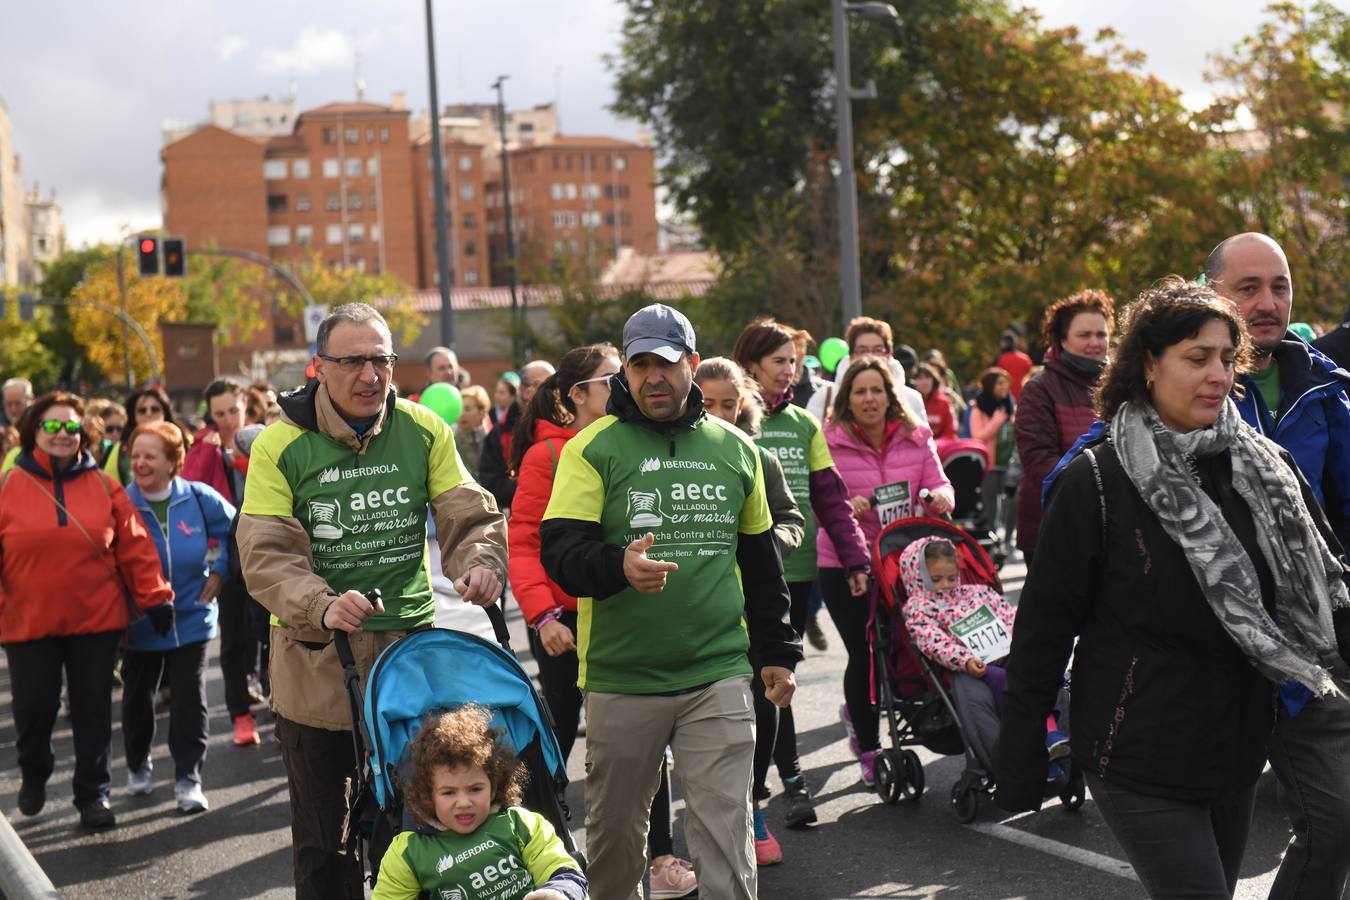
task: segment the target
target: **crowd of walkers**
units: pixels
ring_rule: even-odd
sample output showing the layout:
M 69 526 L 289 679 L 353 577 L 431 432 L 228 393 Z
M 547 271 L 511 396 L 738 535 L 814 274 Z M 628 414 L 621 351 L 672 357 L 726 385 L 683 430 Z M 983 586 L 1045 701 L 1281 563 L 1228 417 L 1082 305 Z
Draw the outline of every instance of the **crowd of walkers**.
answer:
M 0 510 L 0 640 L 8 656 L 24 815 L 40 812 L 54 765 L 51 736 L 65 682 L 75 745 L 74 800 L 85 827 L 110 827 L 112 689 L 119 681 L 128 794 L 151 793 L 156 696 L 167 688 L 176 803 L 185 814 L 206 810 L 207 643 L 216 636 L 235 746 L 261 742 L 253 706 L 269 696 L 290 784 L 298 897 L 362 897 L 362 873 L 338 834 L 355 760 L 332 632 L 346 631 L 362 673 L 389 642 L 431 623 L 434 600 L 424 557 L 428 526 L 456 591 L 478 606 L 503 601 L 509 579 L 564 760 L 586 734 L 588 872 L 577 871 L 547 824 L 518 806 L 520 769 L 476 710 L 429 722 L 415 749 L 418 835 L 394 842 L 395 866 L 377 896 L 404 897 L 440 885 L 460 839 L 504 828 L 534 849 L 517 898 L 626 898 L 645 877 L 651 898 L 756 896 L 756 868 L 785 860 L 772 829 L 816 823 L 812 785 L 799 760 L 792 702 L 803 639 L 824 647 L 815 616 L 825 609 L 847 654 L 839 716 L 863 786 L 876 782 L 881 741 L 870 624 L 877 605 L 872 546 L 886 525 L 915 516 L 948 517 L 959 501 L 943 462 L 948 448 L 975 446 L 987 462 L 984 505 L 1016 504 L 1001 526 L 1029 565 L 1016 613 L 996 592 L 966 583 L 950 543 L 922 540 L 902 560 L 914 646 L 945 670 L 1001 807 L 1037 810 L 1056 772 L 1081 771 L 1101 814 L 1152 897 L 1232 897 L 1251 822 L 1257 777 L 1270 762 L 1293 835 L 1270 896 L 1341 898 L 1350 868 L 1350 567 L 1350 382 L 1340 330 L 1310 344 L 1290 329 L 1294 278 L 1277 243 L 1246 233 L 1215 247 L 1200 279 L 1164 278 L 1121 309 L 1094 288 L 1046 304 L 1035 361 L 1012 329 L 963 383 L 939 348 L 919 356 L 882 320 L 859 316 L 845 330 L 846 356 L 826 372 L 805 330 L 767 317 L 747 324 L 723 357 L 701 358 L 692 322 L 660 303 L 634 313 L 621 334 L 475 386 L 447 347 L 426 356 L 428 383 L 462 387 L 453 423 L 398 394 L 391 334 L 378 312 L 360 303 L 338 308 L 320 329 L 314 379 L 293 393 L 217 380 L 201 397 L 200 422 L 182 416 L 161 388 L 145 387 L 116 404 L 5 381 Z M 953 636 L 952 624 L 984 605 L 1011 631 L 1011 652 L 985 660 Z M 691 861 L 673 854 L 671 774 L 682 786 Z M 770 767 L 781 781 L 782 804 L 768 808 Z

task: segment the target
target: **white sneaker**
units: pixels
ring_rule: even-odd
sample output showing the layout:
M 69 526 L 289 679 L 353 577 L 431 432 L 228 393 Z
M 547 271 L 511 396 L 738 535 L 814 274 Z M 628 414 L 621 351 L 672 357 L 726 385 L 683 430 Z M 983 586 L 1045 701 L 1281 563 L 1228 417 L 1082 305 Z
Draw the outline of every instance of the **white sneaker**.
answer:
M 152 767 L 148 761 L 141 770 L 128 772 L 127 781 L 127 793 L 132 796 L 144 796 L 150 794 L 152 790 Z
M 189 779 L 182 779 L 177 782 L 175 792 L 178 809 L 185 814 L 199 813 L 207 810 L 209 805 L 200 784 Z

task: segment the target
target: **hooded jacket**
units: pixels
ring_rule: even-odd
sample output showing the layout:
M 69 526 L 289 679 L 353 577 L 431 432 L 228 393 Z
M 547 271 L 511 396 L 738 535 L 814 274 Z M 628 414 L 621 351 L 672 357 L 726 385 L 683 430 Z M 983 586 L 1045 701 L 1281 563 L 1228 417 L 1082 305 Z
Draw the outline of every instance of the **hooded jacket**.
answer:
M 1017 547 L 1027 552 L 1034 552 L 1043 509 L 1041 499 L 1041 484 L 1063 456 L 1096 420 L 1091 394 L 1097 378 L 1070 366 L 1062 359 L 1056 347 L 1046 354 L 1044 370 L 1025 384 L 1014 422 L 1014 433 L 1023 471 L 1017 498 Z
M 142 610 L 173 601 L 173 590 L 163 576 L 151 537 L 120 484 L 99 470 L 91 455 L 82 452 L 67 469 L 54 471 L 50 457 L 41 450 L 20 454 L 16 466 L 0 476 L 0 642 L 8 643 L 121 630 L 128 626 L 128 596 Z M 52 501 L 54 496 L 70 514 Z
M 920 424 L 907 434 L 902 426 L 890 430 L 880 450 L 873 447 L 849 421 L 832 424 L 824 431 L 832 456 L 850 497 L 858 496 L 871 497 L 877 487 L 902 482 L 908 482 L 911 501 L 911 515 L 918 515 L 920 491 L 926 489 L 934 493 L 944 493 L 949 502 L 954 502 L 954 491 L 940 464 L 932 434 L 926 424 Z M 817 541 L 818 564 L 822 567 L 842 568 L 840 555 L 828 534 L 822 528 Z M 857 518 L 868 548 L 872 546 L 881 530 L 881 523 L 877 509 L 871 509 Z
M 1280 408 L 1275 412 L 1273 428 L 1262 393 L 1248 374 L 1238 377 L 1245 390 L 1245 397 L 1232 396 L 1245 422 L 1289 451 L 1324 509 L 1343 546 L 1350 546 L 1350 401 L 1347 397 L 1350 373 L 1290 332 L 1274 352 L 1280 379 Z
M 478 481 L 493 495 L 501 509 L 508 509 L 513 506 L 517 483 L 508 471 L 506 462 L 510 455 L 510 445 L 515 427 L 522 414 L 520 403 L 512 402 L 507 411 L 505 422 L 493 427 L 486 437 L 478 461 Z
M 927 537 L 913 542 L 902 552 L 899 564 L 900 574 L 906 593 L 903 615 L 906 628 L 915 647 L 926 657 L 951 670 L 961 671 L 973 656 L 969 648 L 951 633 L 951 626 L 986 604 L 1011 632 L 1016 612 L 1002 596 L 987 585 L 966 583 L 940 593 L 934 589 L 923 554 L 926 545 L 943 538 Z
M 200 597 L 208 574 L 216 574 L 224 581 L 231 568 L 226 538 L 237 509 L 210 486 L 176 477 L 171 483 L 168 503 L 167 538 L 148 500 L 135 481 L 127 490 L 127 495 L 139 514 L 157 550 L 162 572 L 172 585 L 175 597 L 175 627 L 166 637 L 156 634 L 147 618 L 130 625 L 127 636 L 129 648 L 135 651 L 163 651 L 207 640 L 216 635 L 218 611 L 216 602 L 200 603 Z M 217 542 L 221 548 L 219 556 L 208 569 L 206 561 L 208 542 Z
M 350 730 L 351 716 L 331 633 L 323 627 L 323 615 L 336 596 L 348 590 L 382 589 L 384 611 L 368 619 L 350 642 L 360 671 L 366 672 L 380 650 L 409 629 L 432 623 L 435 603 L 426 569 L 425 526 L 428 504 L 435 521 L 444 574 L 453 579 L 479 565 L 505 578 L 505 524 L 490 494 L 469 479 L 459 462 L 450 428 L 437 414 L 390 393 L 372 424 L 362 437 L 341 416 L 323 384 L 315 380 L 281 396 L 282 419 L 267 427 L 252 445 L 244 503 L 237 524 L 237 543 L 248 592 L 273 614 L 272 706 L 279 715 L 302 724 L 333 730 Z
M 548 577 L 540 558 L 540 525 L 549 501 L 559 460 L 563 449 L 577 431 L 539 418 L 535 424 L 534 441 L 523 457 L 517 479 L 511 517 L 508 524 L 509 572 L 513 592 L 527 623 L 533 624 L 539 617 L 554 609 L 577 611 L 577 600 Z
M 691 383 L 685 411 L 674 421 L 654 421 L 641 413 L 622 372 L 612 379 L 608 415 L 584 429 L 563 449 L 554 490 L 540 529 L 542 559 L 546 573 L 563 588 L 580 598 L 578 626 L 579 687 L 625 694 L 651 694 L 690 689 L 770 665 L 791 668 L 801 659 L 801 645 L 787 618 L 790 601 L 765 495 L 759 454 L 752 442 L 736 428 L 704 413 L 701 390 Z M 626 545 L 649 531 L 657 536 L 648 556 L 678 562 L 660 596 L 639 593 L 629 586 L 623 570 Z

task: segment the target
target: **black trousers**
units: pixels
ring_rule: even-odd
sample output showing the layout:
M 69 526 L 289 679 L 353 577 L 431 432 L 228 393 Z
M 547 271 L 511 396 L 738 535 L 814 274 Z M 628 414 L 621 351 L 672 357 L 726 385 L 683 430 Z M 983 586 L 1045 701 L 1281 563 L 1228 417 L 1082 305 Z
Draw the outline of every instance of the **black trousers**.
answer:
M 879 749 L 879 712 L 871 701 L 871 659 L 867 623 L 870 616 L 869 596 L 854 597 L 850 593 L 843 568 L 822 567 L 818 573 L 825 604 L 843 642 L 848 655 L 843 681 L 844 698 L 861 750 L 865 752 Z
M 122 631 L 49 638 L 5 644 L 11 686 L 12 712 L 17 733 L 18 758 L 23 780 L 45 783 L 53 772 L 55 759 L 51 744 L 52 730 L 61 705 L 62 671 L 67 679 L 75 754 L 73 786 L 74 801 L 77 808 L 108 795 L 111 781 L 110 762 L 112 713 L 111 708 L 112 675 Z
M 342 840 L 343 823 L 347 812 L 346 790 L 358 775 L 352 732 L 333 731 L 302 725 L 276 715 L 275 731 L 288 777 L 292 820 L 293 862 L 297 900 L 363 900 L 365 895 L 362 872 L 357 855 L 345 853 Z
M 223 679 L 226 707 L 231 720 L 247 713 L 251 705 L 247 690 L 247 672 L 254 670 L 258 645 L 251 607 L 257 605 L 240 584 L 229 583 L 222 590 L 218 600 L 218 617 L 220 632 L 220 665 Z
M 155 696 L 163 682 L 170 687 L 169 749 L 174 762 L 176 781 L 185 779 L 199 783 L 209 735 L 205 674 L 207 659 L 207 641 L 203 641 L 164 651 L 127 651 L 123 665 L 122 723 L 127 767 L 132 771 L 139 771 L 148 761 L 156 729 L 154 706 Z
M 555 732 L 564 760 L 569 758 L 576 739 L 582 703 L 581 691 L 577 687 L 579 660 L 576 652 L 568 652 L 555 657 L 548 654 L 534 628 L 527 628 L 530 649 L 538 665 L 541 692 L 554 722 Z M 648 841 L 649 852 L 652 858 L 673 854 L 670 782 L 668 761 L 663 757 L 660 783 L 652 802 Z M 577 613 L 564 611 L 558 619 L 576 634 Z
M 756 722 L 756 740 L 753 762 L 753 788 L 755 795 L 767 792 L 766 780 L 770 761 L 774 763 L 781 779 L 801 775 L 793 713 L 791 706 L 780 709 L 765 697 L 763 679 L 757 671 L 752 680 L 752 693 Z M 810 595 L 814 582 L 788 582 L 791 599 L 790 622 L 800 641 L 807 619 Z

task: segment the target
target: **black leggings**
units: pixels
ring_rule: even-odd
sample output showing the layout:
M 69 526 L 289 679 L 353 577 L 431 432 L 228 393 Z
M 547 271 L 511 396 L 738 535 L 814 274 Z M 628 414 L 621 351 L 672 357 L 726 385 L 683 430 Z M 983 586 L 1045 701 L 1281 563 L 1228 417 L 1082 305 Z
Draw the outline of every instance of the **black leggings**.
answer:
M 878 730 L 878 709 L 871 703 L 870 682 L 872 665 L 867 625 L 870 615 L 870 607 L 867 594 L 856 598 L 850 594 L 845 573 L 842 568 L 823 567 L 818 571 L 825 604 L 844 644 L 848 657 L 843 680 L 844 698 L 861 751 L 873 751 L 879 747 Z
M 577 687 L 579 659 L 575 651 L 554 657 L 547 653 L 535 629 L 531 627 L 527 629 L 530 648 L 539 668 L 539 676 L 543 697 L 553 719 L 556 737 L 565 763 L 575 743 L 582 704 L 582 693 Z M 660 782 L 652 802 L 648 838 L 649 853 L 653 859 L 673 853 L 670 782 L 668 761 L 663 755 Z M 577 613 L 564 611 L 558 619 L 576 635 Z
M 759 795 L 767 792 L 766 782 L 770 760 L 774 762 L 782 779 L 799 776 L 800 772 L 794 717 L 790 706 L 780 709 L 765 697 L 763 681 L 758 671 L 752 679 L 752 692 L 756 722 L 756 741 L 754 753 L 754 794 Z M 799 640 L 804 631 L 810 594 L 813 582 L 788 582 L 791 599 L 790 622 Z

